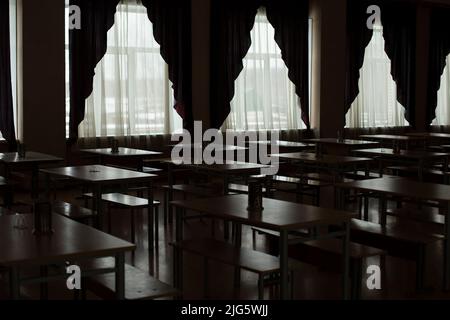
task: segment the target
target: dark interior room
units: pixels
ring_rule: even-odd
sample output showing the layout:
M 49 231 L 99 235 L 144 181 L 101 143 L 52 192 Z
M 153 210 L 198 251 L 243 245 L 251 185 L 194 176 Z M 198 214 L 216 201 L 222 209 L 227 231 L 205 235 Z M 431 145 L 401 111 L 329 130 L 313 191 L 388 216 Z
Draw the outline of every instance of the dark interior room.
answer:
M 172 308 L 174 318 L 279 316 L 269 303 L 293 307 L 285 301 L 341 301 L 450 300 L 450 0 L 0 0 L 0 304 L 13 301 L 100 303 L 113 300 L 148 301 L 142 306 Z M 208 303 L 215 302 L 223 308 L 201 308 Z

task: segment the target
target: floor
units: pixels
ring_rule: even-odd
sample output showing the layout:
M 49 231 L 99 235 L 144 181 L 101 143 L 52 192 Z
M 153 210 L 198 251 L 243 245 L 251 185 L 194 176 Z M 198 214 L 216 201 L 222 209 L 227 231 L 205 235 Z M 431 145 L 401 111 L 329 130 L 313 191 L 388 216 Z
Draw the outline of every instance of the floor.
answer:
M 365 284 L 368 276 L 363 273 L 362 299 L 450 299 L 450 293 L 441 291 L 440 286 L 442 273 L 441 252 L 440 244 L 429 248 L 427 259 L 426 289 L 421 292 L 415 292 L 415 266 L 413 262 L 387 256 L 383 263 L 378 256 L 365 261 L 366 265 L 380 265 L 382 272 L 382 290 L 368 290 Z M 239 289 L 233 288 L 233 268 L 210 262 L 209 267 L 209 285 L 206 295 L 203 289 L 203 259 L 187 254 L 184 260 L 184 298 L 189 300 L 204 299 L 248 299 L 253 300 L 257 298 L 257 276 L 248 272 L 242 272 L 242 281 Z M 127 262 L 143 270 L 150 272 L 161 281 L 172 284 L 172 252 L 169 244 L 173 239 L 173 227 L 169 225 L 164 225 L 161 212 L 159 229 L 160 233 L 159 247 L 154 257 L 148 257 L 148 251 L 146 214 L 138 215 L 136 221 L 137 249 L 133 258 L 130 253 L 127 257 Z M 341 278 L 339 274 L 321 270 L 313 266 L 302 264 L 301 270 L 295 273 L 294 299 L 341 299 Z M 130 239 L 129 218 L 126 211 L 120 210 L 113 212 L 113 235 L 127 240 Z M 185 226 L 185 237 L 210 237 L 210 231 L 209 220 L 189 220 Z M 49 288 L 49 299 L 73 299 L 73 294 L 66 289 L 65 283 L 56 282 L 51 284 Z M 67 190 L 58 191 L 57 198 L 73 202 L 78 190 L 71 188 Z M 22 289 L 22 294 L 29 299 L 39 299 L 38 286 L 27 286 Z M 243 227 L 243 245 L 252 248 L 252 239 L 251 230 L 247 227 Z M 370 217 L 371 221 L 377 221 L 377 202 L 370 202 Z M 326 206 L 333 202 L 329 200 L 332 194 L 332 190 L 324 190 L 321 205 Z M 263 251 L 267 249 L 267 244 L 263 236 L 257 236 L 256 248 Z M 276 292 L 266 287 L 266 299 L 277 299 Z M 15 198 L 21 201 L 29 202 L 27 193 L 20 193 Z M 290 195 L 278 194 L 277 197 L 292 200 Z M 0 298 L 7 298 L 7 291 L 3 290 L 0 294 Z M 162 194 L 158 191 L 154 197 L 162 201 Z M 99 299 L 93 295 L 89 294 L 88 299 Z M 349 204 L 349 210 L 353 210 L 355 204 Z M 215 237 L 222 236 L 219 229 Z M 26 271 L 32 274 L 36 271 L 31 269 Z M 78 200 L 79 205 L 83 203 Z

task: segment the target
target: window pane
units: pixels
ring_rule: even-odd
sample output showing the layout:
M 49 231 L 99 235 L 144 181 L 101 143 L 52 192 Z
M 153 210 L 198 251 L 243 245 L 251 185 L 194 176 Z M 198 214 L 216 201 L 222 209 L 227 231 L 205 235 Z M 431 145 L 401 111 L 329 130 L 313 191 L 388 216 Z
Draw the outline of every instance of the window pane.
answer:
M 295 92 L 295 85 L 288 79 L 288 70 L 281 56 L 281 51 L 274 39 L 274 29 L 267 19 L 264 9 L 260 9 L 255 20 L 255 24 L 251 34 L 252 44 L 243 62 L 244 68 L 235 83 L 235 96 L 231 104 L 231 112 L 222 129 L 237 130 L 269 130 L 296 129 L 305 128 L 301 118 L 300 102 Z
M 108 45 L 107 52 L 95 69 L 93 94 L 86 101 L 86 116 L 79 129 L 80 137 L 111 136 L 158 134 L 169 133 L 182 130 L 182 120 L 173 108 L 174 103 L 172 86 L 168 78 L 168 66 L 161 57 L 159 45 L 154 39 L 152 25 L 147 15 L 146 8 L 134 0 L 120 2 L 115 17 L 115 24 L 108 32 Z M 67 121 L 69 121 L 70 99 L 69 79 L 67 75 L 66 80 L 67 107 Z M 68 31 L 66 38 L 66 70 L 68 75 Z
M 391 75 L 391 62 L 384 50 L 384 40 L 382 26 L 377 26 L 374 30 L 372 38 L 365 51 L 364 64 L 360 71 L 360 75 L 359 86 L 360 92 L 358 96 L 352 104 L 346 116 L 346 126 L 352 128 L 380 127 L 407 126 L 408 124 L 404 117 L 404 108 L 397 100 L 397 96 L 396 85 Z

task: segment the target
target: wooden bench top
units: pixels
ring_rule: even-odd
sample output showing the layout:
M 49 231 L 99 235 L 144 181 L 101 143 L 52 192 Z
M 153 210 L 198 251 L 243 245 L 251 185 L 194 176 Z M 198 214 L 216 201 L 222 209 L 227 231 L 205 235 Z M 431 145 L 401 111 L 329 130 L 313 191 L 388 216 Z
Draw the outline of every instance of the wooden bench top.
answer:
M 326 182 L 317 180 L 296 178 L 295 177 L 279 176 L 274 176 L 273 179 L 276 182 L 294 184 L 300 184 L 314 186 L 327 186 L 332 185 L 328 182 Z
M 270 274 L 278 271 L 280 263 L 279 258 L 265 253 L 245 248 L 238 248 L 231 244 L 213 239 L 196 239 L 192 240 L 186 240 L 172 244 L 183 250 L 229 265 L 241 268 L 245 270 L 260 274 Z M 290 263 L 295 264 L 292 260 Z
M 128 207 L 139 208 L 148 207 L 148 199 L 132 196 L 126 194 L 118 193 L 111 193 L 107 194 L 102 194 L 102 201 L 109 203 L 123 206 Z M 82 195 L 89 198 L 93 197 L 93 193 L 86 193 Z M 155 200 L 152 205 L 156 206 L 160 205 L 160 201 Z
M 419 169 L 419 167 L 415 166 L 391 166 L 386 169 L 406 172 L 417 173 Z M 447 173 L 444 173 L 442 170 L 436 169 L 424 168 L 423 171 L 423 173 L 441 176 L 443 176 Z
M 304 243 L 303 244 L 316 249 L 319 250 L 338 255 L 342 255 L 342 240 L 336 239 L 322 239 L 318 240 L 309 241 Z M 375 256 L 382 255 L 385 253 L 384 250 L 352 242 L 349 242 L 349 254 L 350 258 L 354 259 L 358 259 Z
M 165 189 L 171 189 L 174 191 L 190 194 L 207 197 L 219 196 L 222 192 L 217 191 L 212 189 L 205 186 L 200 186 L 184 184 L 180 184 L 176 185 L 172 185 L 172 186 L 167 185 L 163 185 L 162 188 Z
M 69 203 L 62 201 L 53 201 L 52 204 L 52 208 L 53 212 L 58 214 L 75 220 L 92 218 L 95 214 L 91 209 L 85 208 Z
M 398 226 L 383 226 L 379 224 L 374 223 L 355 219 L 353 219 L 351 223 L 351 233 L 356 231 L 368 233 L 377 235 L 382 236 L 388 238 L 395 239 L 411 243 L 420 244 L 426 244 L 435 242 L 444 238 L 436 235 L 431 235 L 414 231 L 410 231 L 406 228 Z
M 319 240 L 313 240 L 301 243 L 302 247 L 304 245 L 326 252 L 335 254 L 340 255 L 342 254 L 342 240 L 336 239 L 321 239 Z M 349 256 L 356 259 L 374 256 L 384 254 L 384 251 L 380 249 L 367 246 L 352 242 L 349 242 Z M 262 234 L 268 235 L 274 237 L 279 238 L 279 233 L 269 230 L 254 228 L 254 230 Z M 302 238 L 294 235 L 290 235 L 289 240 L 303 239 Z

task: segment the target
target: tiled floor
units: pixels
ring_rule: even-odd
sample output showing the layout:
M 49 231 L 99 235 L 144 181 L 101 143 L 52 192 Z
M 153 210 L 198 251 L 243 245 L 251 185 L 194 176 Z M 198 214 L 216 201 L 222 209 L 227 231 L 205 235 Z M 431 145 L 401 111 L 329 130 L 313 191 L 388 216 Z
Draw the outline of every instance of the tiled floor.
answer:
M 382 290 L 369 291 L 365 285 L 366 274 L 363 282 L 362 299 L 445 299 L 450 298 L 450 293 L 444 293 L 440 288 L 442 269 L 440 244 L 428 249 L 429 253 L 427 257 L 426 288 L 423 292 L 415 292 L 415 266 L 413 262 L 387 256 L 383 263 L 378 256 L 366 260 L 365 265 L 380 265 L 382 270 Z M 169 225 L 164 225 L 162 215 L 160 219 L 160 238 L 159 247 L 154 257 L 148 257 L 148 251 L 146 219 L 146 214 L 138 216 L 136 220 L 138 227 L 136 231 L 137 237 L 137 250 L 133 261 L 131 254 L 127 256 L 127 262 L 143 270 L 151 272 L 154 276 L 167 283 L 172 284 L 172 253 L 171 248 L 168 244 L 173 240 L 173 228 Z M 302 263 L 302 268 L 295 276 L 295 299 L 341 299 L 340 274 L 327 272 Z M 210 262 L 209 283 L 207 295 L 207 299 L 257 299 L 257 276 L 248 272 L 242 272 L 242 283 L 239 289 L 233 289 L 233 268 Z M 203 260 L 186 253 L 184 261 L 184 299 L 201 299 L 206 298 L 203 290 Z M 130 239 L 129 228 L 129 217 L 126 211 L 121 210 L 113 212 L 113 234 L 124 239 Z M 206 237 L 210 236 L 209 220 L 189 220 L 185 226 L 185 237 Z M 72 294 L 65 289 L 65 283 L 53 283 L 50 287 L 50 299 L 72 299 Z M 33 299 L 39 298 L 37 286 L 28 286 L 23 289 L 23 294 Z M 250 228 L 243 227 L 243 246 L 252 247 L 252 238 Z M 57 197 L 69 201 L 74 201 L 75 190 L 60 191 Z M 257 236 L 257 250 L 265 250 L 266 244 L 263 236 Z M 371 220 L 376 221 L 377 208 L 375 202 L 371 204 Z M 332 192 L 328 189 L 328 195 L 322 196 L 322 206 L 333 202 L 327 200 Z M 266 298 L 276 298 L 267 287 L 266 292 Z M 156 193 L 156 199 L 162 200 L 162 194 Z M 19 198 L 26 200 L 27 195 L 19 195 Z M 89 299 L 96 299 L 94 295 L 89 295 Z M 222 236 L 220 230 L 215 237 Z

